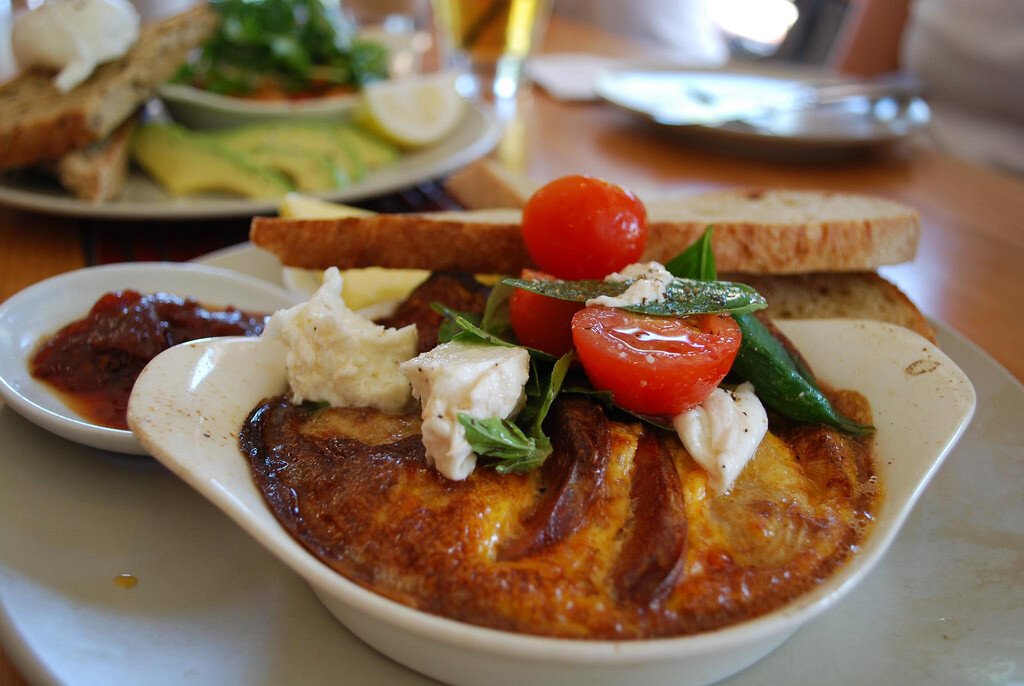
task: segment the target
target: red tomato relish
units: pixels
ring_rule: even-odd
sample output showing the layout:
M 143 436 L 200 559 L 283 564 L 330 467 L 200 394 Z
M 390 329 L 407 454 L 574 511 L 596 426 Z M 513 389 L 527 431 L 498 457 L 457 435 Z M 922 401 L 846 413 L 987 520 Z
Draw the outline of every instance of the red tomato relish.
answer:
M 245 312 L 234 308 L 208 309 L 193 299 L 162 293 L 143 295 L 131 289 L 104 294 L 94 305 L 86 317 L 65 326 L 40 346 L 30 362 L 33 377 L 46 382 L 62 394 L 62 399 L 87 421 L 110 428 L 127 429 L 127 403 L 135 381 L 147 363 L 165 349 L 184 342 L 212 336 L 260 335 L 266 323 L 267 315 Z

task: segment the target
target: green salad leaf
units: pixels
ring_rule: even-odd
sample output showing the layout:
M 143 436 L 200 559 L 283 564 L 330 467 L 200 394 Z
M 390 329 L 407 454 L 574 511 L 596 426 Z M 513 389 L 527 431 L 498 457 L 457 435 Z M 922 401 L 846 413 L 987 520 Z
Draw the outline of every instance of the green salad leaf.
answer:
M 827 425 L 845 432 L 860 435 L 873 432 L 875 428 L 854 422 L 834 409 L 827 397 L 823 394 L 816 379 L 799 358 L 789 354 L 785 347 L 757 317 L 750 313 L 733 313 L 742 333 L 741 345 L 729 376 L 752 382 L 759 400 L 781 414 L 797 421 Z M 699 240 L 665 266 L 676 277 L 712 280 L 717 277 L 711 245 L 713 227 L 709 226 Z
M 766 308 L 766 303 L 763 297 L 748 285 L 717 281 L 704 281 L 693 278 L 675 278 L 667 287 L 664 301 L 654 301 L 621 308 L 628 311 L 657 316 L 683 316 L 720 313 L 740 314 Z M 582 302 L 601 296 L 616 297 L 625 292 L 636 279 L 619 282 L 610 282 L 593 280 L 573 281 L 535 281 L 519 279 L 505 279 L 503 283 L 558 299 Z
M 531 394 L 528 387 L 525 406 L 514 422 L 498 417 L 476 419 L 463 412 L 458 415 L 458 420 L 466 430 L 466 438 L 473 450 L 481 459 L 481 463 L 495 469 L 500 473 L 527 472 L 540 466 L 552 452 L 550 439 L 543 433 L 542 424 L 560 390 L 575 354 L 570 352 L 556 361 L 552 366 L 532 360 L 531 377 L 537 379 L 536 391 Z
M 222 94 L 245 95 L 269 85 L 287 93 L 314 95 L 329 88 L 347 86 L 356 89 L 387 76 L 387 52 L 381 44 L 355 39 L 352 24 L 345 19 L 340 8 L 319 0 L 211 0 L 210 6 L 219 15 L 220 21 L 215 33 L 202 47 L 197 57 L 183 65 L 173 80 Z

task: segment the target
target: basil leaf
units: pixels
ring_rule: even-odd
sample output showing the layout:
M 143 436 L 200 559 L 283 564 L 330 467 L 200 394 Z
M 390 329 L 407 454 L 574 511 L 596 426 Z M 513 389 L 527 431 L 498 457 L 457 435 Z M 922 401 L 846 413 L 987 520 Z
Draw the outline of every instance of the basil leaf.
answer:
M 465 330 L 463 327 L 456 323 L 456 319 L 462 318 L 474 326 L 480 323 L 481 315 L 474 313 L 468 313 L 455 310 L 435 301 L 431 303 L 431 308 L 445 317 L 438 329 L 438 343 L 448 343 Z
M 565 378 L 575 357 L 575 351 L 571 351 L 558 359 L 547 376 L 547 382 L 544 387 L 544 393 L 538 397 L 540 401 L 530 426 L 530 436 L 543 436 L 542 424 L 546 417 L 554 400 L 561 390 Z
M 741 346 L 729 375 L 752 382 L 759 400 L 784 416 L 803 422 L 827 425 L 852 434 L 861 435 L 874 431 L 873 427 L 858 424 L 836 411 L 821 390 L 816 379 L 798 358 L 794 358 L 764 324 L 750 313 L 733 313 L 742 333 Z M 713 227 L 709 226 L 700 239 L 666 264 L 666 269 L 675 276 L 682 278 L 715 279 L 716 271 L 711 244 Z
M 699 239 L 692 244 L 688 248 L 665 264 L 665 269 L 676 277 L 708 281 L 717 281 L 717 274 L 711 241 L 713 225 L 709 225 Z
M 532 396 L 528 390 L 526 403 L 515 423 L 499 418 L 475 419 L 463 412 L 458 415 L 459 422 L 466 428 L 466 438 L 475 453 L 486 459 L 482 463 L 497 470 L 501 473 L 529 471 L 541 465 L 552 452 L 550 440 L 543 432 L 542 426 L 553 402 L 560 390 L 575 354 L 570 352 L 560 358 L 548 369 L 541 363 L 532 360 L 531 377 L 544 390 Z
M 686 316 L 698 314 L 729 313 L 736 314 L 763 309 L 767 306 L 763 297 L 748 285 L 726 282 L 676 278 L 667 286 L 665 300 L 620 308 L 629 311 L 657 316 Z M 582 302 L 601 296 L 619 296 L 635 281 L 609 282 L 592 280 L 576 281 L 533 281 L 518 279 L 506 279 L 503 283 L 558 299 Z
M 665 417 L 637 413 L 615 404 L 613 391 L 597 390 L 591 387 L 579 384 L 563 386 L 562 392 L 570 394 L 583 395 L 592 399 L 606 408 L 614 408 L 642 422 L 654 427 L 670 431 L 676 431 L 669 422 L 665 422 Z
M 484 330 L 503 339 L 507 340 L 513 337 L 508 305 L 509 299 L 515 288 L 500 282 L 493 286 L 489 294 L 480 326 Z
M 732 369 L 735 374 L 753 384 L 757 395 L 765 405 L 790 418 L 802 422 L 826 425 L 854 435 L 862 435 L 873 432 L 875 428 L 854 422 L 834 409 L 828 399 L 818 388 L 816 382 L 808 381 L 784 347 L 754 315 L 742 315 L 735 318 L 742 331 L 742 343 Z M 803 372 L 810 374 L 804 367 Z
M 481 463 L 503 474 L 511 472 L 525 473 L 541 465 L 552 452 L 550 441 L 546 436 L 527 437 L 518 426 L 508 420 L 497 417 L 482 419 L 474 418 L 465 413 L 459 413 L 458 420 L 465 429 L 467 440 L 476 454 L 483 458 Z
M 518 459 L 524 455 L 533 454 L 537 448 L 535 440 L 527 437 L 518 426 L 509 420 L 498 417 L 492 417 L 483 419 L 475 418 L 461 411 L 457 416 L 461 425 L 465 428 L 467 440 L 478 455 L 506 459 Z
M 549 363 L 554 362 L 556 358 L 552 355 L 536 349 L 515 344 L 486 331 L 471 319 L 480 316 L 460 312 L 452 309 L 438 302 L 432 302 L 431 307 L 436 311 L 444 315 L 451 323 L 451 327 L 446 327 L 444 322 L 439 330 L 439 342 L 461 341 L 472 343 L 482 343 L 510 347 L 521 347 L 527 350 L 533 359 L 537 359 Z M 440 334 L 442 330 L 450 336 L 442 338 Z
M 563 393 L 582 395 L 588 397 L 606 408 L 610 408 L 615 407 L 614 398 L 614 393 L 609 390 L 598 390 L 586 385 L 577 384 L 565 385 L 562 389 Z

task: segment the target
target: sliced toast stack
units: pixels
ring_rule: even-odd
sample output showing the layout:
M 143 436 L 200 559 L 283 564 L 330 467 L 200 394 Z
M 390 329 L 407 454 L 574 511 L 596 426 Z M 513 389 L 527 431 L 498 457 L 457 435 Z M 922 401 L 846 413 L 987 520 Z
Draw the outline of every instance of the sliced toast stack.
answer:
M 713 246 L 719 271 L 727 278 L 750 283 L 767 297 L 770 315 L 779 318 L 817 318 L 840 317 L 878 319 L 905 326 L 934 341 L 934 332 L 924 317 L 905 295 L 874 271 L 877 267 L 913 260 L 921 232 L 918 212 L 897 202 L 867 196 L 826 192 L 774 190 L 760 191 L 736 190 L 667 198 L 644 198 L 650 227 L 643 260 L 667 261 L 699 237 L 708 225 L 714 225 Z M 472 164 L 450 178 L 446 188 L 467 210 L 462 212 L 313 219 L 254 218 L 251 230 L 253 243 L 276 254 L 284 265 L 314 269 L 366 267 L 370 266 L 515 274 L 531 263 L 520 233 L 521 208 L 539 183 L 509 173 L 491 161 Z
M 119 193 L 128 165 L 128 145 L 135 112 L 157 87 L 173 75 L 191 50 L 211 35 L 217 24 L 217 16 L 204 2 L 184 13 L 142 26 L 138 41 L 123 57 L 99 66 L 88 79 L 68 93 L 60 93 L 52 83 L 53 74 L 35 70 L 28 71 L 0 86 L 0 170 L 42 164 L 55 170 L 63 185 L 83 199 L 94 201 L 108 199 Z

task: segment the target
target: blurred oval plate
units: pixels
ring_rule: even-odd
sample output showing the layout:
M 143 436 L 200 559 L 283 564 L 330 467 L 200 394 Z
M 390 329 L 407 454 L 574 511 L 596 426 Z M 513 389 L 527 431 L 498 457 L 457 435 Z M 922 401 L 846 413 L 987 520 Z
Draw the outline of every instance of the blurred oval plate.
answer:
M 827 74 L 802 69 L 738 67 L 716 70 L 688 70 L 673 66 L 632 66 L 609 69 L 596 76 L 595 89 L 602 99 L 640 116 L 691 145 L 716 151 L 761 157 L 786 158 L 830 158 L 884 147 L 926 127 L 930 119 L 929 105 L 904 82 L 857 84 Z
M 359 104 L 359 94 L 353 94 L 293 100 L 256 100 L 223 95 L 181 84 L 165 83 L 159 87 L 158 94 L 175 121 L 193 129 L 212 129 L 266 121 L 285 119 L 315 120 L 338 117 L 350 111 Z
M 219 193 L 201 193 L 185 196 L 172 196 L 140 170 L 132 168 L 120 197 L 107 202 L 93 203 L 75 198 L 49 177 L 27 170 L 12 170 L 0 173 L 0 204 L 49 214 L 108 219 L 198 219 L 276 214 L 282 197 L 251 199 Z M 491 107 L 470 101 L 459 125 L 451 135 L 434 145 L 406 152 L 398 163 L 376 169 L 349 186 L 308 194 L 327 201 L 349 203 L 397 191 L 431 179 L 442 177 L 490 152 L 497 145 L 504 127 Z

